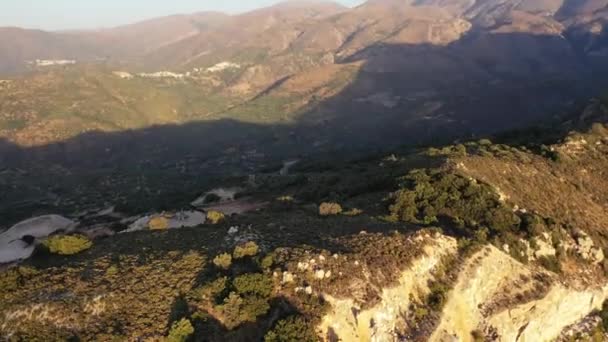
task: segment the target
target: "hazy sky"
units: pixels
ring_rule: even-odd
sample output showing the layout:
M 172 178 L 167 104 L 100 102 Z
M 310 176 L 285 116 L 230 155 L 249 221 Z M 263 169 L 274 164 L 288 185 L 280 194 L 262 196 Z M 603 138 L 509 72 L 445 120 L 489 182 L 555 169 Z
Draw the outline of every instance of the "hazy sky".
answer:
M 135 22 L 139 20 L 160 16 L 179 13 L 188 13 L 211 10 L 236 13 L 274 4 L 281 1 L 273 0 L 0 0 L 0 26 L 14 26 L 52 30 L 94 28 L 108 27 Z M 346 5 L 353 5 L 364 2 L 360 0 L 337 0 Z

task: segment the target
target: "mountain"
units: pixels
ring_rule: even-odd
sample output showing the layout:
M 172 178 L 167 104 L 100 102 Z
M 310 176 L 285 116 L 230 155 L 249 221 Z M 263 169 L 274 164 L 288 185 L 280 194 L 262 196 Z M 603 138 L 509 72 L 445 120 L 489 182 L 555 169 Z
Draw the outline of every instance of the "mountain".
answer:
M 183 125 L 196 122 L 212 125 L 219 120 L 234 120 L 243 125 L 242 130 L 260 132 L 260 139 L 270 134 L 301 147 L 292 153 L 308 153 L 331 148 L 370 150 L 405 144 L 427 143 L 439 136 L 445 141 L 464 136 L 476 136 L 524 126 L 561 112 L 606 87 L 607 59 L 603 12 L 590 5 L 571 12 L 571 2 L 491 0 L 477 1 L 407 1 L 377 0 L 350 9 L 330 2 L 288 2 L 238 15 L 204 13 L 166 17 L 132 25 L 92 32 L 37 33 L 30 43 L 9 51 L 14 55 L 35 48 L 22 57 L 7 57 L 13 66 L 21 60 L 38 58 L 34 51 L 42 49 L 43 44 L 33 42 L 45 39 L 49 58 L 68 58 L 71 50 L 83 55 L 76 65 L 30 67 L 30 74 L 5 80 L 0 108 L 0 135 L 17 145 L 43 145 L 68 141 L 93 130 L 117 132 L 163 124 Z M 250 138 L 248 146 L 265 145 L 269 154 L 281 148 L 277 144 Z M 27 36 L 33 32 L 18 30 Z
M 608 114 L 607 77 L 606 1 L 557 0 L 372 0 L 351 9 L 329 2 L 292 1 L 238 15 L 203 13 L 169 16 L 121 27 L 91 31 L 49 32 L 11 28 L 0 29 L 0 60 L 0 136 L 0 340 L 21 341 L 435 341 L 608 341 L 608 176 Z
M 66 216 L 39 216 L 18 223 L 0 235 L 1 257 L 8 258 L 12 250 L 25 260 L 1 271 L 0 335 L 18 339 L 149 340 L 257 341 L 318 340 L 444 341 L 449 340 L 539 341 L 606 340 L 608 301 L 606 261 L 604 251 L 608 243 L 603 225 L 607 218 L 608 114 L 605 101 L 594 100 L 581 112 L 571 114 L 548 125 L 489 139 L 463 141 L 455 144 L 402 150 L 348 161 L 337 158 L 300 160 L 287 172 L 275 170 L 209 182 L 198 194 L 176 191 L 168 203 L 174 207 L 130 213 L 133 208 L 122 205 L 66 211 Z M 74 209 L 84 201 L 103 195 L 111 179 L 92 174 L 89 182 L 62 184 L 54 177 L 51 187 L 60 201 L 74 190 Z M 142 191 L 141 197 L 127 197 L 136 203 L 159 193 L 161 187 L 147 188 L 155 174 L 142 169 L 134 180 L 116 186 L 122 191 Z M 12 184 L 7 178 L 26 174 L 26 170 L 5 170 L 0 183 Z M 198 207 L 180 211 L 179 197 Z
M 229 16 L 219 13 L 198 13 L 190 15 L 177 15 L 149 20 L 129 25 L 114 28 L 88 31 L 51 32 L 13 28 L 0 28 L 0 40 L 3 44 L 3 61 L 0 65 L 0 73 L 11 74 L 17 71 L 23 71 L 27 66 L 27 62 L 38 59 L 45 60 L 63 59 L 85 61 L 95 61 L 113 59 L 119 62 L 149 53 L 164 46 L 213 28 Z

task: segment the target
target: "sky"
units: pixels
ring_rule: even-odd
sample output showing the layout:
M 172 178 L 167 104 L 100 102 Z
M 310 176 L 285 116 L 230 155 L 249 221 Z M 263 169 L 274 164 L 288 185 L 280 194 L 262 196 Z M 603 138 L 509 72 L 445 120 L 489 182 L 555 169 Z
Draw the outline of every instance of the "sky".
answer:
M 150 18 L 180 13 L 191 13 L 210 10 L 231 13 L 238 13 L 280 2 L 276 0 L 0 0 L 0 26 L 13 26 L 49 30 L 86 29 L 94 29 L 127 24 Z M 348 7 L 363 2 L 360 0 L 337 0 Z

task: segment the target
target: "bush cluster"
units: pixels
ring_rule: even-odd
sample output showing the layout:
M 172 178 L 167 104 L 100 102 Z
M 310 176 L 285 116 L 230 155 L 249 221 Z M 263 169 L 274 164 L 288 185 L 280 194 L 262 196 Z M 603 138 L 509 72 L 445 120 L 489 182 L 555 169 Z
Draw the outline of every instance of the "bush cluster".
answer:
M 300 316 L 292 316 L 278 321 L 272 330 L 265 335 L 264 342 L 314 342 L 319 341 L 312 324 L 302 317 Z
M 150 230 L 164 230 L 168 229 L 169 224 L 168 219 L 162 216 L 152 218 L 148 223 L 148 226 Z
M 217 224 L 224 220 L 225 219 L 225 215 L 221 212 L 213 210 L 207 212 L 206 219 L 212 224 Z
M 64 255 L 73 255 L 81 252 L 88 249 L 92 246 L 92 243 L 87 237 L 79 235 L 57 235 L 48 238 L 47 240 L 43 242 L 43 245 L 47 247 L 51 253 L 55 254 Z
M 258 254 L 259 250 L 259 246 L 253 241 L 250 241 L 243 244 L 236 246 L 233 252 L 233 258 L 238 259 L 249 256 L 254 256 Z
M 232 256 L 228 253 L 224 253 L 217 255 L 213 260 L 214 265 L 215 265 L 220 268 L 225 269 L 229 269 L 232 263 Z
M 461 228 L 469 227 L 477 229 L 488 227 L 492 233 L 500 232 L 510 229 L 518 229 L 521 222 L 520 218 L 500 202 L 497 194 L 487 185 L 478 183 L 458 175 L 437 170 L 414 170 L 402 179 L 402 189 L 393 194 L 393 203 L 389 208 L 392 220 L 409 222 L 429 225 L 437 222 L 439 217 L 445 217 L 450 219 Z
M 327 202 L 323 202 L 319 207 L 319 215 L 324 216 L 328 216 L 337 215 L 341 213 L 342 213 L 342 208 L 339 203 Z
M 166 339 L 166 342 L 185 342 L 194 332 L 194 328 L 189 320 L 184 318 L 173 324 Z

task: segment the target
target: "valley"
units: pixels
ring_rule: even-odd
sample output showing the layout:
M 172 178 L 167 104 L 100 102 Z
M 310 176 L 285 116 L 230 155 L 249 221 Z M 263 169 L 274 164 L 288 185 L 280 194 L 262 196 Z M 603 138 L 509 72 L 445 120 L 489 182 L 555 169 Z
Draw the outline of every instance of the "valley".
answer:
M 0 26 L 0 340 L 15 341 L 361 341 L 590 341 L 608 341 L 608 187 L 607 0 L 371 0 L 355 6 L 316 1 L 289 1 L 243 13 L 204 12 L 166 16 L 124 26 L 94 30 L 46 31 Z

